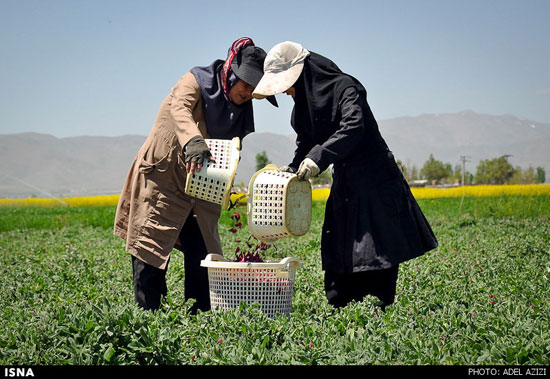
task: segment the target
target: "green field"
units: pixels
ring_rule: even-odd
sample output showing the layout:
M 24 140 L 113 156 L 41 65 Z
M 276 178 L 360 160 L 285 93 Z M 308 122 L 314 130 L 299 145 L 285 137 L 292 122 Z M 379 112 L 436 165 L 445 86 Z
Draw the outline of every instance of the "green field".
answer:
M 324 203 L 315 203 L 311 230 L 306 236 L 278 241 L 272 255 L 298 257 L 304 265 L 297 273 L 291 318 L 268 319 L 254 306 L 226 312 L 206 312 L 190 317 L 184 298 L 182 253 L 174 251 L 167 276 L 169 295 L 162 312 L 143 312 L 134 305 L 130 256 L 124 250 L 124 242 L 111 234 L 115 207 L 60 208 L 0 208 L 0 365 L 103 365 L 112 364 L 209 365 L 213 364 L 246 365 L 548 365 L 550 361 L 550 196 L 419 200 L 440 244 L 437 249 L 400 266 L 396 303 L 382 312 L 372 297 L 333 311 L 324 297 L 319 247 Z M 227 231 L 231 226 L 230 212 L 224 212 L 219 225 L 226 257 L 231 257 L 236 245 L 235 236 Z M 249 236 L 244 227 L 236 236 L 244 240 Z

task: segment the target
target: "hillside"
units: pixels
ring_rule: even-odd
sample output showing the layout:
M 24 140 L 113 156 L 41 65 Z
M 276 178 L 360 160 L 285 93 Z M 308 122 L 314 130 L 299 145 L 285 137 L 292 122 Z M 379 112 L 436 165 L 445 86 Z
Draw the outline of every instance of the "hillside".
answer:
M 95 137 L 87 136 L 59 138 L 49 135 L 33 133 L 0 135 L 0 197 L 20 197 L 75 196 L 119 193 L 132 160 L 147 136 L 131 135 L 116 137 Z M 428 114 L 415 117 L 404 117 L 379 121 L 380 130 L 395 156 L 408 166 L 416 165 L 419 169 L 432 153 L 437 160 L 457 165 L 463 155 L 471 157 L 466 168 L 473 173 L 480 160 L 493 158 L 506 154 L 512 155 L 509 160 L 513 165 L 525 168 L 541 166 L 550 172 L 550 125 L 522 119 L 509 115 L 496 116 L 480 114 L 470 111 L 451 114 Z M 235 183 L 247 183 L 255 171 L 256 154 L 265 150 L 270 160 L 277 165 L 288 164 L 292 158 L 294 149 L 294 136 L 286 136 L 270 133 L 254 133 L 244 139 L 240 162 Z

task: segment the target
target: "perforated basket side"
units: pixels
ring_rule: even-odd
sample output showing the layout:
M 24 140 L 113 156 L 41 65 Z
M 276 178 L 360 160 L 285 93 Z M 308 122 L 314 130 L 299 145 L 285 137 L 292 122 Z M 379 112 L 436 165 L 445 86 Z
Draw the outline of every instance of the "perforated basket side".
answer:
M 240 141 L 237 137 L 232 140 L 208 139 L 205 140 L 216 162 L 206 162 L 201 171 L 187 176 L 186 183 L 185 193 L 193 197 L 219 204 L 226 208 L 228 203 L 239 160 Z
M 311 184 L 307 181 L 298 180 L 295 174 L 283 172 L 266 167 L 266 169 L 259 171 L 251 180 L 249 186 L 248 211 L 248 223 L 251 233 L 257 238 L 266 242 L 271 242 L 281 238 L 299 236 L 305 234 L 309 228 L 311 221 Z
M 282 275 L 280 269 L 240 268 L 224 268 L 208 267 L 211 306 L 213 310 L 217 308 L 224 310 L 237 309 L 242 302 L 249 304 L 259 304 L 263 313 L 267 316 L 273 318 L 278 314 L 290 316 L 294 286 L 295 270 L 291 269 Z
M 201 266 L 208 268 L 208 273 L 211 305 L 212 309 L 218 309 L 225 310 L 238 308 L 242 302 L 248 304 L 259 303 L 263 313 L 272 318 L 279 314 L 290 316 L 296 271 L 301 265 L 298 259 L 291 257 L 285 258 L 279 262 L 245 263 L 228 261 L 220 255 L 210 254 L 201 262 Z

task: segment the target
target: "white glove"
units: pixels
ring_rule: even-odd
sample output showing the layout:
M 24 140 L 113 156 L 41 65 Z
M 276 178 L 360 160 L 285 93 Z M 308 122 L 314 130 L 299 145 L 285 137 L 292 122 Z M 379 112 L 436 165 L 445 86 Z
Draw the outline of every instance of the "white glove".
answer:
M 289 166 L 286 165 L 284 166 L 279 167 L 279 171 L 284 172 L 295 173 L 296 171 L 295 169 Z
M 312 160 L 309 158 L 305 158 L 301 163 L 296 174 L 300 179 L 307 180 L 319 174 L 320 170 L 316 163 Z

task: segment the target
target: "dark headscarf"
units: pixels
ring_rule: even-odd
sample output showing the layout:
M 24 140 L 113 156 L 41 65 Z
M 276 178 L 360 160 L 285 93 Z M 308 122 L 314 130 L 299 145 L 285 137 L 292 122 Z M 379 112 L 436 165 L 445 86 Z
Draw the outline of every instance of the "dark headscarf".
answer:
M 195 77 L 200 87 L 203 111 L 207 130 L 211 138 L 216 139 L 230 139 L 237 136 L 241 139 L 255 130 L 254 125 L 252 101 L 248 101 L 240 105 L 237 105 L 230 101 L 228 95 L 231 87 L 239 80 L 231 68 L 231 64 L 233 60 L 237 55 L 240 49 L 250 45 L 254 46 L 253 42 L 250 38 L 245 37 L 235 40 L 228 51 L 228 55 L 225 61 L 219 60 L 214 61 L 210 66 L 202 67 L 194 67 L 190 71 Z
M 230 139 L 236 136 L 242 139 L 247 135 L 255 130 L 254 125 L 252 101 L 248 101 L 238 106 L 225 97 L 220 75 L 224 62 L 223 60 L 216 60 L 211 65 L 204 67 L 195 67 L 190 70 L 195 77 L 199 85 L 201 91 L 202 105 L 207 131 L 211 138 L 216 139 Z M 229 90 L 238 80 L 235 74 L 229 69 L 227 82 Z
M 294 86 L 295 90 L 295 104 L 292 114 L 292 124 L 297 132 L 308 135 L 316 143 L 323 141 L 334 131 L 330 128 L 336 120 L 339 100 L 344 90 L 349 87 L 355 87 L 359 92 L 361 96 L 366 96 L 366 91 L 359 81 L 350 75 L 343 73 L 333 61 L 311 51 L 309 56 L 305 59 L 303 71 Z

